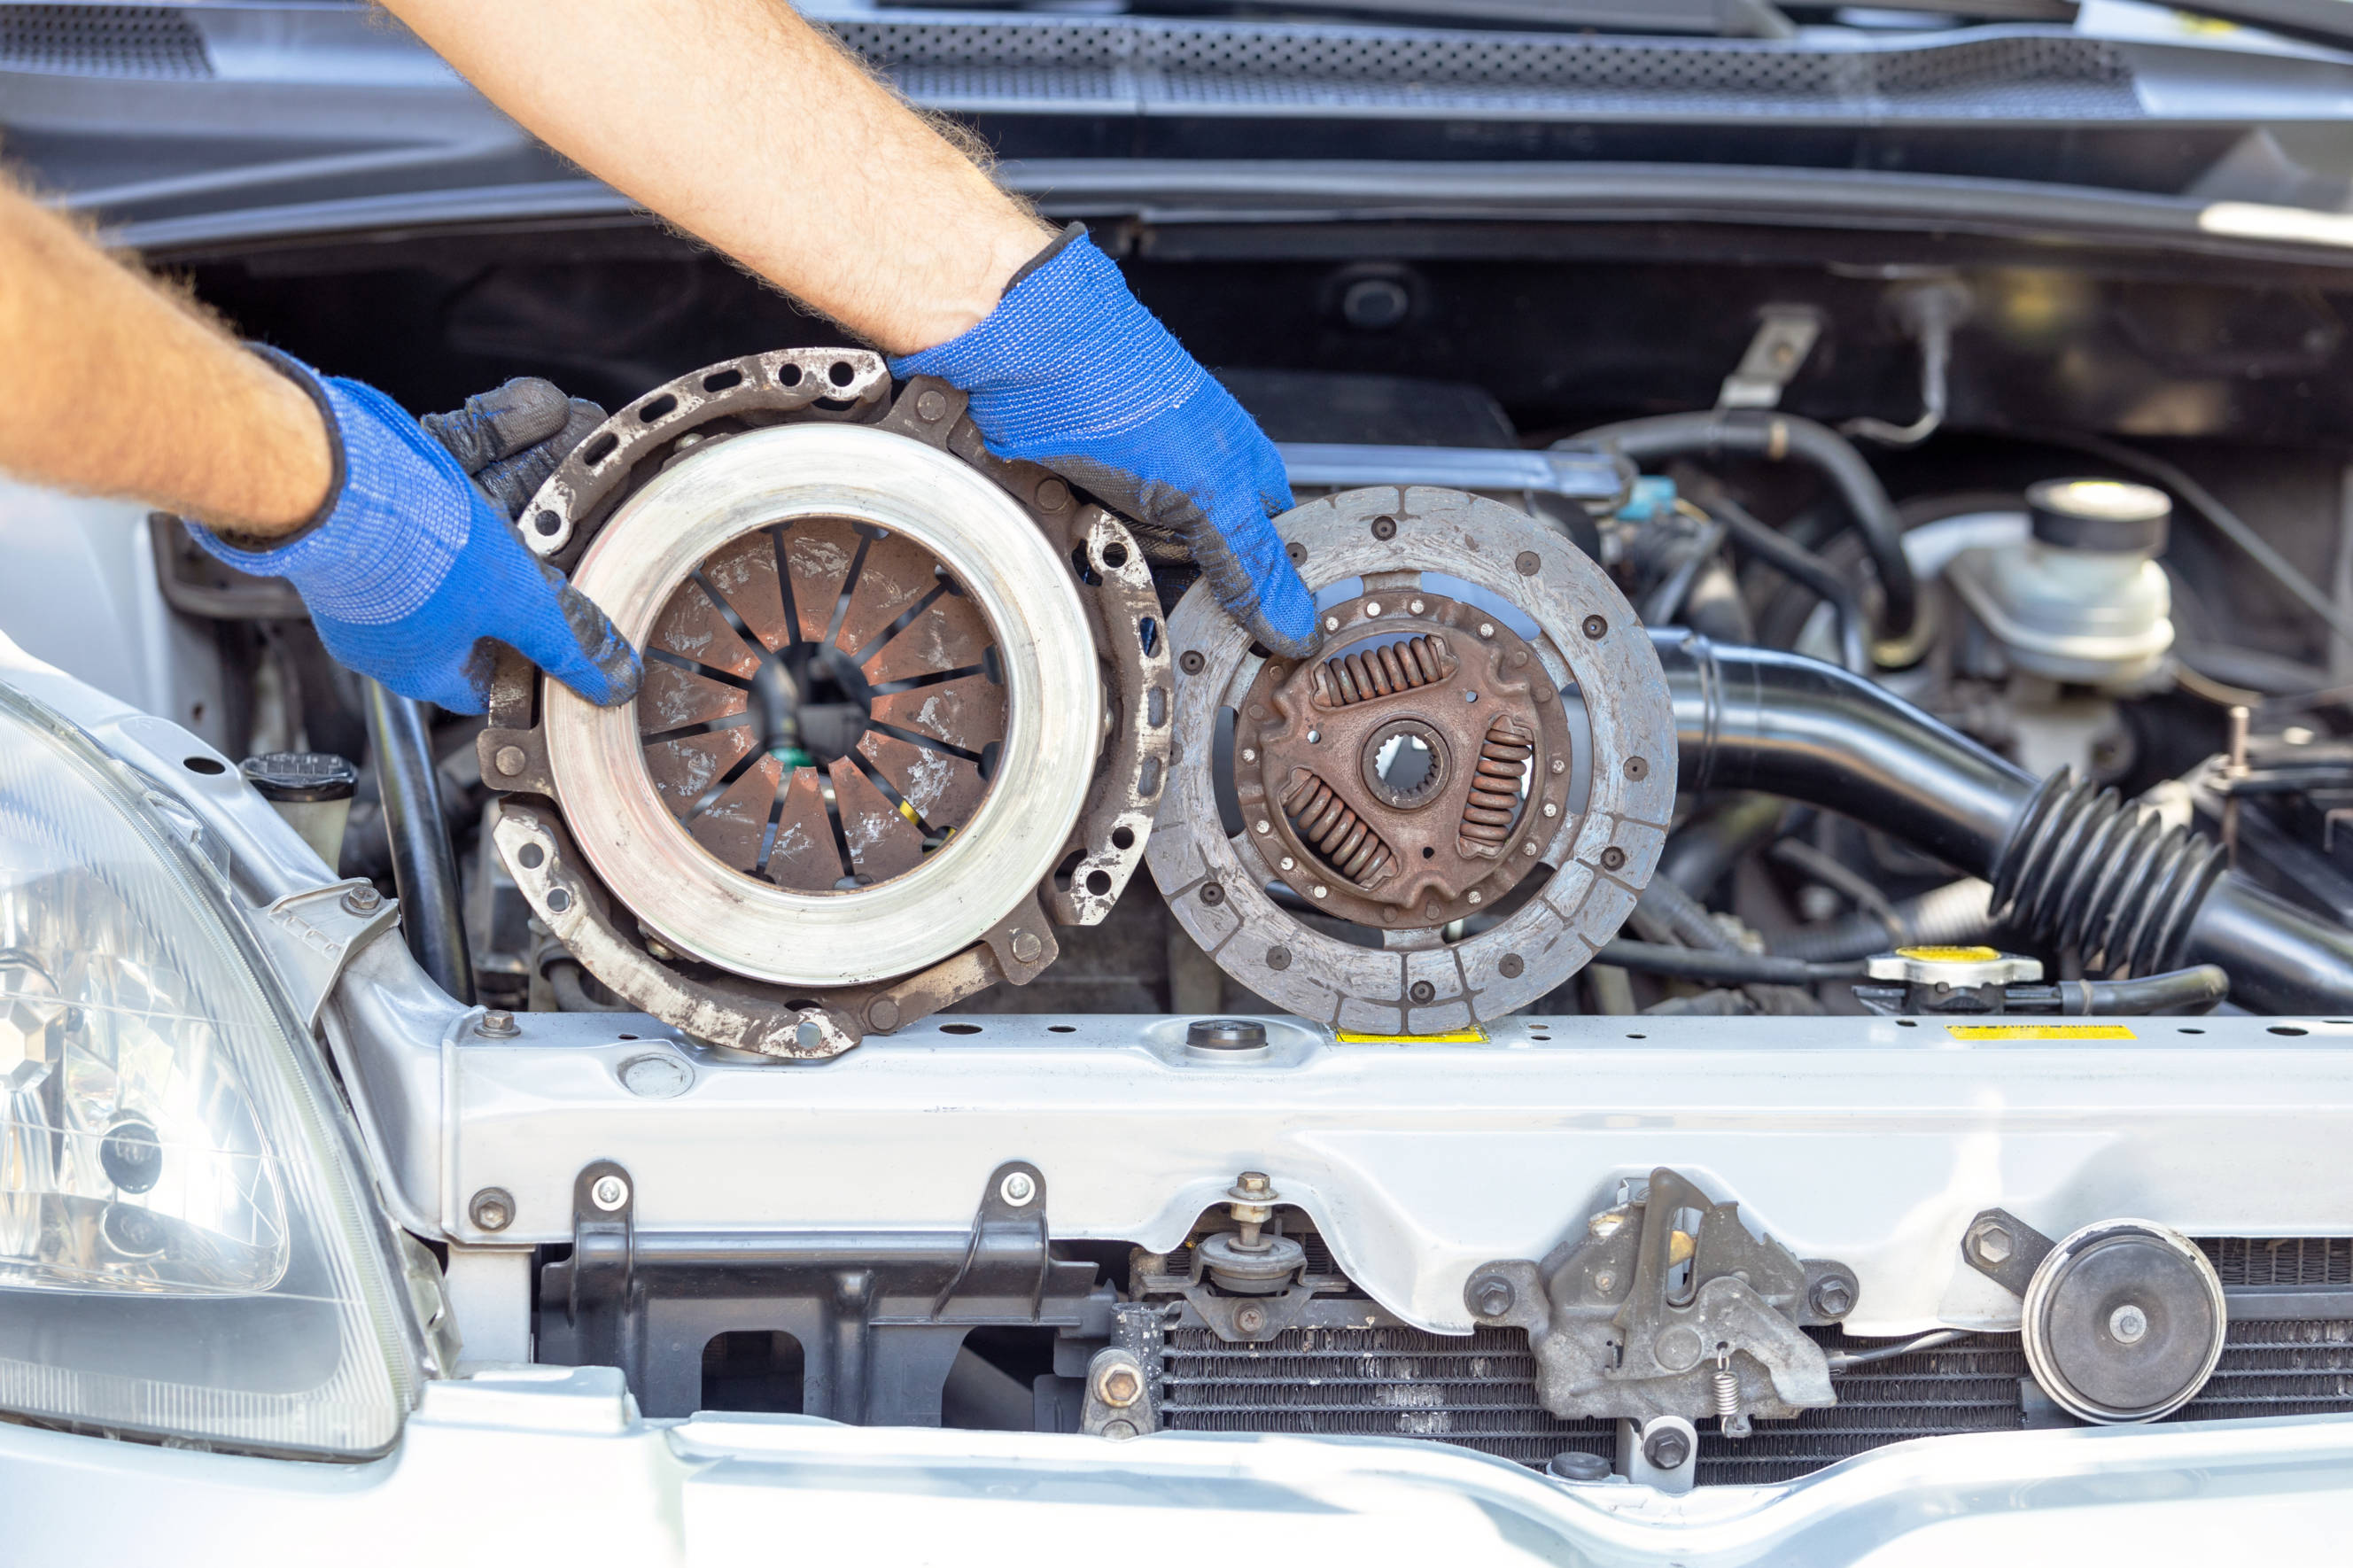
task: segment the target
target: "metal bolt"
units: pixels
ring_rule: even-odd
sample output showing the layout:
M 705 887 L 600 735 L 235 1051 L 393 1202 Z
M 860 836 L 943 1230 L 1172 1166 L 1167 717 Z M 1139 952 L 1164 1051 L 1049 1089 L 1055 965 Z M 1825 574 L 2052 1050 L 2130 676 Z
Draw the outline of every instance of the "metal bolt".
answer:
M 1817 1316 L 1831 1319 L 1842 1318 L 1853 1309 L 1854 1292 L 1852 1282 L 1841 1276 L 1830 1276 L 1818 1280 L 1813 1287 L 1810 1298 L 1811 1307 Z
M 1368 617 L 1378 617 L 1383 612 L 1383 606 L 1379 601 L 1367 601 L 1365 606 L 1364 613 Z
M 600 1209 L 609 1212 L 617 1210 L 627 1204 L 631 1194 L 628 1182 L 617 1174 L 609 1173 L 597 1178 L 592 1184 L 589 1195 L 593 1204 Z
M 1237 1186 L 1242 1194 L 1259 1197 L 1271 1197 L 1273 1194 L 1271 1179 L 1265 1173 L 1254 1172 L 1242 1172 L 1238 1180 Z
M 480 1230 L 491 1232 L 502 1231 L 512 1224 L 515 1214 L 514 1201 L 507 1190 L 496 1187 L 487 1187 L 476 1193 L 470 1201 L 469 1215 L 473 1225 Z
M 946 400 L 939 391 L 928 389 L 919 394 L 915 403 L 915 411 L 918 416 L 926 421 L 935 421 L 942 417 L 946 409 Z
M 1023 930 L 1013 933 L 1010 942 L 1010 950 L 1017 962 L 1028 963 L 1036 962 L 1042 952 L 1042 940 L 1034 932 Z
M 1071 493 L 1066 484 L 1059 479 L 1050 477 L 1040 481 L 1033 494 L 1034 502 L 1041 510 L 1059 511 L 1070 504 Z
M 521 1030 L 512 1012 L 502 1009 L 491 1009 L 485 1012 L 476 1025 L 476 1033 L 484 1037 L 498 1039 L 508 1039 L 519 1037 Z
M 1412 599 L 1409 604 L 1408 607 L 1410 614 L 1417 616 L 1423 614 L 1426 606 L 1424 601 L 1420 599 Z
M 1466 893 L 1466 901 L 1472 905 L 1478 905 L 1483 901 L 1483 894 L 1482 890 L 1474 889 Z
M 1533 552 L 1521 552 L 1516 555 L 1514 563 L 1516 571 L 1522 575 L 1535 575 L 1540 571 L 1542 563 L 1539 555 Z
M 1135 1368 L 1113 1363 L 1103 1369 L 1096 1383 L 1095 1394 L 1103 1404 L 1118 1408 L 1124 1408 L 1134 1404 L 1143 1394 L 1143 1380 Z
M 1267 1314 L 1264 1307 L 1255 1304 L 1248 1304 L 1238 1310 L 1234 1320 L 1237 1330 L 1243 1333 L 1255 1335 L 1264 1331 L 1267 1323 Z
M 1618 1281 L 1614 1272 L 1607 1269 L 1598 1272 L 1593 1279 L 1593 1286 L 1597 1292 L 1606 1295 L 1616 1289 Z
M 1546 801 L 1542 807 L 1542 815 L 1548 818 L 1556 817 L 1559 808 L 1556 803 Z
M 1588 615 L 1582 622 L 1581 628 L 1585 637 L 1590 640 L 1598 640 L 1607 634 L 1609 628 L 1607 620 L 1599 615 Z
M 1478 635 L 1482 637 L 1492 637 L 1494 634 L 1494 627 L 1493 624 L 1488 622 L 1482 622 L 1478 628 Z
M 1320 730 L 1311 729 L 1305 733 L 1308 742 L 1312 744 L 1320 743 L 1322 738 Z
M 514 745 L 507 745 L 497 748 L 493 757 L 494 766 L 500 774 L 512 777 L 522 773 L 527 764 L 528 756 L 522 747 Z
M 1000 1182 L 999 1195 L 1006 1204 L 1014 1207 L 1027 1206 L 1036 1197 L 1037 1183 L 1028 1172 L 1017 1170 L 1008 1173 Z
M 1968 1244 L 1973 1256 L 1980 1262 L 1990 1265 L 1998 1265 L 2007 1261 L 2013 1254 L 2015 1238 L 2000 1225 L 1989 1223 L 1973 1231 L 1968 1237 Z
M 1240 754 L 1241 760 L 1245 763 L 1254 763 L 1257 759 L 1257 753 L 1254 748 L 1242 748 Z
M 1312 894 L 1314 899 L 1321 900 L 1327 898 L 1329 890 L 1326 885 L 1317 884 L 1312 889 Z
M 379 910 L 385 901 L 382 895 L 373 887 L 362 886 L 346 890 L 339 902 L 345 912 L 357 916 L 370 915 Z
M 1662 1426 L 1647 1435 L 1642 1441 L 1642 1458 L 1654 1469 L 1672 1471 L 1680 1469 L 1691 1458 L 1691 1442 L 1679 1427 Z
M 1268 819 L 1261 818 L 1255 824 L 1255 832 L 1263 835 L 1271 832 L 1271 823 Z
M 1523 852 L 1525 856 L 1532 858 L 1536 856 L 1539 852 L 1539 847 L 1536 841 L 1532 838 L 1524 842 Z
M 1555 774 L 1559 774 L 1565 772 L 1567 764 L 1564 759 L 1553 759 L 1549 764 L 1549 771 Z
M 1473 1287 L 1472 1302 L 1475 1310 L 1481 1316 L 1492 1318 L 1503 1316 L 1511 1310 L 1515 1301 L 1515 1291 L 1509 1280 L 1497 1277 L 1489 1277 L 1477 1282 Z
M 1296 866 L 1296 860 L 1293 858 L 1286 856 L 1280 860 L 1279 868 L 1286 872 L 1294 869 Z
M 2146 1312 L 2137 1305 L 2127 1303 L 2116 1308 L 2109 1317 L 2108 1325 L 2110 1335 L 2122 1344 L 2130 1345 L 2138 1342 L 2148 1332 L 2149 1323 Z
M 900 1005 L 893 999 L 886 996 L 875 999 L 866 1010 L 869 1026 L 879 1031 L 886 1032 L 896 1027 L 901 1020 L 902 1014 Z

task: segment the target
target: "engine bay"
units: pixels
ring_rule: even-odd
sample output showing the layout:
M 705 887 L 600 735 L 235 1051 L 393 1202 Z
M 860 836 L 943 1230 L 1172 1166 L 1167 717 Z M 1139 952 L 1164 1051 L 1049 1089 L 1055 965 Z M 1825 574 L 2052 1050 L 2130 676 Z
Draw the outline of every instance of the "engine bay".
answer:
M 638 702 L 596 710 L 509 656 L 486 720 L 418 724 L 409 767 L 275 584 L 234 575 L 151 520 L 159 591 L 205 642 L 172 714 L 229 760 L 333 753 L 363 762 L 336 869 L 402 902 L 407 946 L 357 948 L 322 1023 L 387 1201 L 436 1251 L 468 1361 L 620 1366 L 649 1416 L 725 1409 L 1125 1437 L 1168 1430 L 1398 1436 L 1460 1444 L 1578 1481 L 1777 1483 L 1905 1436 L 2353 1409 L 2353 1236 L 2333 1173 L 2353 1099 L 2332 1047 L 2353 1035 L 2353 509 L 2337 273 L 2126 252 L 2042 256 L 1989 239 L 1679 226 L 1261 223 L 1106 225 L 1098 237 L 1282 447 L 1299 504 L 1275 524 L 1316 601 L 1322 643 L 1303 661 L 1254 648 L 1167 540 L 1041 468 L 991 456 L 944 383 L 909 381 L 725 267 L 636 225 L 469 232 L 183 256 L 196 289 L 258 335 L 437 407 L 510 374 L 546 374 L 612 409 L 517 521 L 646 654 Z

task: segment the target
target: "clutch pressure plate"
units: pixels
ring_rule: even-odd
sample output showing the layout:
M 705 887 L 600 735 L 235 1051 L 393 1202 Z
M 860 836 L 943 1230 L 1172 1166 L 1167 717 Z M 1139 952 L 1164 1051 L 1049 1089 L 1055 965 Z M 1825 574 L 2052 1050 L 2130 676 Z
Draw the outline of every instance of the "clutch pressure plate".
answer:
M 1167 754 L 1168 665 L 1148 571 L 1124 525 L 1041 468 L 990 458 L 951 388 L 918 380 L 893 403 L 880 359 L 849 351 L 789 351 L 715 365 L 658 389 L 585 441 L 525 513 L 524 537 L 542 556 L 570 563 L 574 581 L 645 654 L 646 683 L 633 704 L 600 710 L 514 662 L 502 669 L 481 752 L 485 778 L 512 792 L 492 837 L 539 916 L 589 972 L 626 1000 L 703 1038 L 779 1055 L 826 1055 L 1001 980 L 1028 981 L 1054 957 L 1052 925 L 1099 921 L 1138 860 Z
M 1321 647 L 1301 663 L 1261 657 L 1198 585 L 1169 622 L 1179 666 L 1176 760 L 1149 856 L 1154 876 L 1185 929 L 1237 981 L 1279 1005 L 1345 1030 L 1421 1036 L 1465 1029 L 1532 1004 L 1576 973 L 1619 928 L 1655 866 L 1674 800 L 1675 732 L 1665 680 L 1644 628 L 1600 568 L 1558 533 L 1499 503 L 1437 488 L 1345 492 L 1294 510 L 1275 522 L 1318 605 Z

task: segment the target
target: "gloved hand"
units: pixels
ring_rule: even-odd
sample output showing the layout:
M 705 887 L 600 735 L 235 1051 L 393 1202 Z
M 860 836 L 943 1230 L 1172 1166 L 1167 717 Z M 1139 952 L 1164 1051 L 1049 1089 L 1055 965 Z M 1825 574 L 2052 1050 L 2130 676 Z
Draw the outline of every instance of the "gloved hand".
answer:
M 1075 230 L 1017 277 L 988 317 L 954 340 L 892 361 L 895 375 L 935 375 L 970 394 L 970 415 L 993 454 L 1042 463 L 1147 527 L 1181 538 L 1221 605 L 1274 654 L 1305 657 L 1314 640 L 1315 607 L 1267 519 L 1293 505 L 1282 458 L 1239 405 L 1130 293 L 1113 264 Z
M 461 714 L 485 711 L 497 645 L 504 643 L 593 703 L 614 706 L 634 696 L 643 674 L 638 656 L 598 609 L 525 549 L 511 524 L 437 440 L 383 394 L 354 381 L 326 377 L 280 354 L 267 355 L 314 396 L 335 447 L 335 477 L 322 513 L 290 540 L 245 542 L 191 524 L 191 532 L 205 549 L 241 572 L 287 578 L 302 596 L 324 646 L 338 660 L 397 692 Z M 478 446 L 485 468 L 515 459 L 517 479 L 530 467 L 515 440 L 549 421 L 501 419 L 470 404 L 467 412 L 449 416 Z
M 538 377 L 520 377 L 468 398 L 461 410 L 424 416 L 418 422 L 512 520 L 519 520 L 537 489 L 572 451 L 607 419 L 606 410 L 591 400 L 568 396 L 550 382 Z

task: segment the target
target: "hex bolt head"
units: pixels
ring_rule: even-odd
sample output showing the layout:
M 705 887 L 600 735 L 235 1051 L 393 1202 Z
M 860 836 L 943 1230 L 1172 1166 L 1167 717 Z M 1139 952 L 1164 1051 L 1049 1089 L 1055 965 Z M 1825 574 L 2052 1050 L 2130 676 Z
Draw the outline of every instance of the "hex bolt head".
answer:
M 2119 1344 L 2133 1345 L 2142 1340 L 2149 1331 L 2149 1321 L 2144 1310 L 2137 1305 L 2128 1302 L 2119 1306 L 2110 1314 L 2107 1323 L 2108 1332 Z
M 497 1039 L 512 1039 L 519 1037 L 522 1031 L 512 1013 L 504 1009 L 490 1009 L 483 1014 L 475 1026 L 475 1032 L 482 1037 Z
M 1475 1310 L 1482 1317 L 1493 1318 L 1500 1317 L 1510 1311 L 1515 1301 L 1515 1291 L 1509 1280 L 1498 1277 L 1488 1277 L 1475 1283 L 1472 1294 L 1472 1301 Z
M 1116 1363 L 1105 1367 L 1097 1379 L 1095 1390 L 1096 1395 L 1103 1404 L 1117 1408 L 1124 1408 L 1134 1405 L 1143 1394 L 1143 1381 L 1136 1368 Z
M 1830 1319 L 1841 1318 L 1852 1310 L 1855 1301 L 1855 1293 L 1852 1282 L 1841 1276 L 1829 1276 L 1816 1281 L 1810 1294 L 1810 1302 L 1816 1316 Z
M 512 777 L 522 773 L 528 763 L 528 755 L 521 746 L 506 745 L 497 749 L 493 755 L 494 769 L 502 776 Z
M 515 1215 L 514 1199 L 507 1190 L 497 1187 L 486 1187 L 476 1193 L 469 1202 L 469 1217 L 477 1228 L 488 1232 L 501 1232 L 512 1224 Z
M 1037 1184 L 1029 1173 L 1018 1170 L 1009 1173 L 1002 1179 L 998 1190 L 1000 1198 L 1009 1206 L 1023 1207 L 1032 1202 L 1037 1194 Z
M 2014 1239 L 2006 1228 L 1998 1224 L 1989 1222 L 1970 1232 L 1968 1245 L 1973 1257 L 1983 1264 L 1999 1265 L 2008 1260 L 2014 1252 Z
M 373 887 L 362 886 L 347 889 L 339 902 L 345 912 L 357 916 L 371 915 L 381 908 L 385 901 L 382 895 Z
M 608 1212 L 617 1211 L 629 1201 L 630 1191 L 628 1183 L 618 1174 L 609 1173 L 599 1177 L 592 1184 L 589 1194 L 592 1203 L 600 1209 Z
M 1643 1439 L 1641 1451 L 1645 1461 L 1655 1469 L 1670 1471 L 1680 1469 L 1691 1458 L 1691 1444 L 1681 1429 L 1663 1426 L 1649 1434 Z

